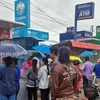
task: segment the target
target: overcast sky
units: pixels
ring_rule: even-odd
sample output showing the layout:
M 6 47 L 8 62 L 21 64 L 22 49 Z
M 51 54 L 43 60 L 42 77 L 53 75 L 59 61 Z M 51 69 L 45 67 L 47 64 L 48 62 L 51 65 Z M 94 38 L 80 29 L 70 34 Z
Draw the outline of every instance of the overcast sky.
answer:
M 38 30 L 49 32 L 50 36 L 50 40 L 60 41 L 59 40 L 59 33 L 62 33 L 66 31 L 66 28 L 74 25 L 75 9 L 75 5 L 78 4 L 89 2 L 95 2 L 95 14 L 94 19 L 91 19 L 83 21 L 79 21 L 78 24 L 78 30 L 85 30 L 89 31 L 92 24 L 93 26 L 94 24 L 94 27 L 98 25 L 100 25 L 100 0 L 31 0 L 31 3 L 32 3 L 40 9 L 47 14 L 47 15 L 46 15 L 33 6 L 31 5 L 31 20 L 45 27 L 50 29 L 50 30 L 43 28 L 31 22 L 31 28 Z M 14 12 L 4 7 L 3 8 L 1 3 L 0 6 L 0 19 L 5 19 L 10 21 L 14 21 Z M 14 9 L 14 0 L 0 0 L 0 2 L 2 2 L 12 9 Z M 52 17 L 56 20 L 57 21 L 55 21 L 47 16 L 48 15 Z M 47 9 L 47 5 L 49 5 L 48 7 Z M 53 31 L 50 31 L 51 30 Z

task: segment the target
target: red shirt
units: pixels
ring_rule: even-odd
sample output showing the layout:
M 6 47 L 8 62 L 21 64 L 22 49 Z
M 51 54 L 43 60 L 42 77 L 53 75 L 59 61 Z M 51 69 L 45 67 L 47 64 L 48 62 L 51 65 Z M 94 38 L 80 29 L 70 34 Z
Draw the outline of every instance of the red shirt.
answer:
M 32 65 L 32 60 L 30 60 L 28 62 L 30 68 Z

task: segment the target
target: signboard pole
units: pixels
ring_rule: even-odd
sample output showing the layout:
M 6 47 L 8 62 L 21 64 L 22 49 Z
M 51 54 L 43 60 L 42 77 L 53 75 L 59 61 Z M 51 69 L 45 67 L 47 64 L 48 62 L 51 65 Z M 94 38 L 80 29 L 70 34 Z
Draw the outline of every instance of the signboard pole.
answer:
M 74 39 L 76 42 L 77 38 L 77 22 L 76 15 L 75 13 L 75 17 L 74 28 Z

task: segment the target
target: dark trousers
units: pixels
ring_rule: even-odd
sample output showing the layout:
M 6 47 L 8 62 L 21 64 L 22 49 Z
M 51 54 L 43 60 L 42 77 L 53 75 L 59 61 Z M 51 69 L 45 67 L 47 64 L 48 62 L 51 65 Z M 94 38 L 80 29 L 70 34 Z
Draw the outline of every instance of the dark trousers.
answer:
M 16 100 L 17 100 L 17 96 L 19 91 L 19 88 L 21 87 L 17 86 L 16 91 Z
M 41 95 L 41 100 L 49 100 L 49 95 L 50 89 L 48 88 L 46 89 L 40 89 Z
M 87 88 L 88 88 L 92 86 L 92 81 L 88 80 L 84 75 L 83 78 L 83 87 L 85 98 L 87 95 L 86 87 Z
M 28 91 L 28 100 L 32 100 L 32 94 L 34 99 L 35 100 L 37 100 L 37 87 L 27 87 Z

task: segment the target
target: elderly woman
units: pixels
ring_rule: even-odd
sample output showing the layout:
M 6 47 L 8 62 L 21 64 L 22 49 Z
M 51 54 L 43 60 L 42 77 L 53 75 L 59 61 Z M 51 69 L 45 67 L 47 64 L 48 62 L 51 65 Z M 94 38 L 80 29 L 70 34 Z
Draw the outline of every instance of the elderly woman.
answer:
M 64 46 L 65 47 L 61 47 L 58 52 L 58 59 L 60 63 L 60 64 L 54 67 L 52 75 L 53 75 L 52 79 L 52 83 L 51 96 L 52 100 L 75 100 L 75 94 L 77 91 L 77 84 L 78 72 L 71 62 L 70 61 L 69 56 L 70 58 L 70 49 Z

